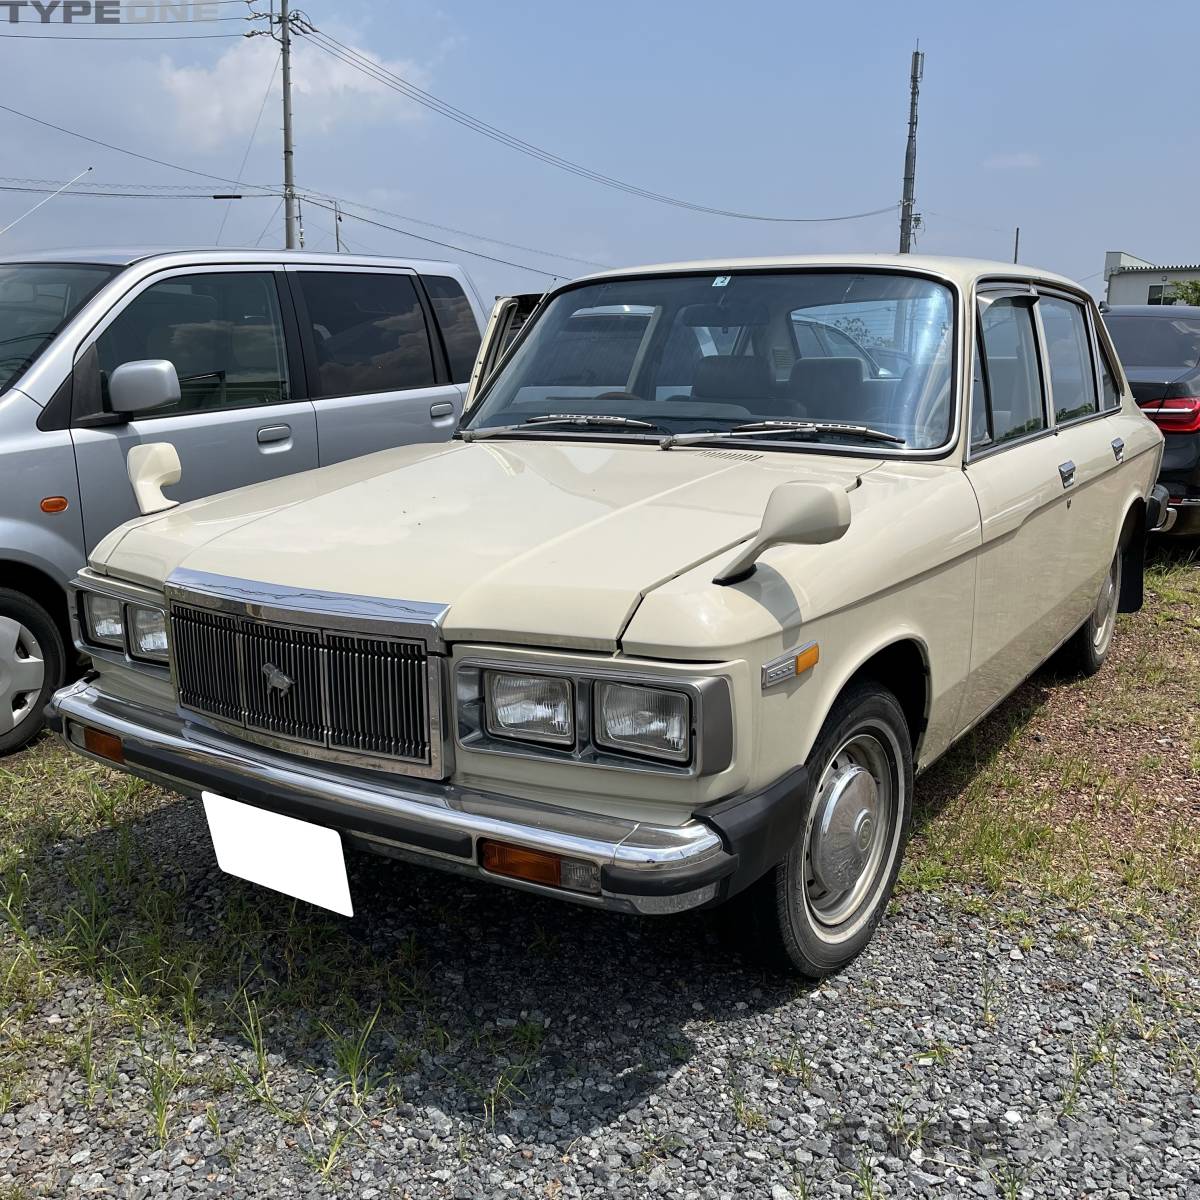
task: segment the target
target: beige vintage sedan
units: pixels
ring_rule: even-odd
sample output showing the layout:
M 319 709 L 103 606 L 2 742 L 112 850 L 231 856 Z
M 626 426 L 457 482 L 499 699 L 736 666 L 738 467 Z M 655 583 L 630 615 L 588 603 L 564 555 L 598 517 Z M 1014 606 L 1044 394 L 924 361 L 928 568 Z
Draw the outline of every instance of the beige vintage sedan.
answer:
M 1019 266 L 909 255 L 717 261 L 613 272 L 570 283 L 545 297 L 506 351 L 484 345 L 488 374 L 450 444 L 408 446 L 172 508 L 160 489 L 176 474 L 169 447 L 142 447 L 130 474 L 145 515 L 105 538 L 76 582 L 75 623 L 95 672 L 55 696 L 51 720 L 73 748 L 203 800 L 219 862 L 226 871 L 351 914 L 342 843 L 595 906 L 647 914 L 736 902 L 763 949 L 807 978 L 839 970 L 863 948 L 882 916 L 902 858 L 917 775 L 1055 652 L 1086 673 L 1103 665 L 1118 613 L 1140 607 L 1145 533 L 1162 519 L 1161 434 L 1137 409 L 1091 298 L 1070 280 Z M 383 329 L 363 357 L 403 353 L 402 337 Z

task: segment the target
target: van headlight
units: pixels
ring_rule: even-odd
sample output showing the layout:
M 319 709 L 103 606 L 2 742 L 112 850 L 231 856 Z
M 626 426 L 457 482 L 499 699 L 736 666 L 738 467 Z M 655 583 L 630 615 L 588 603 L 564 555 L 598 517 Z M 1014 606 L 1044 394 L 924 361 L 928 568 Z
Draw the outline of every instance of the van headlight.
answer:
M 160 608 L 131 603 L 125 607 L 129 626 L 129 641 L 132 657 L 153 662 L 164 663 L 168 661 L 168 645 L 165 612 Z
M 689 759 L 691 751 L 690 699 L 682 692 L 616 682 L 598 681 L 596 685 L 595 722 L 595 739 L 597 744 L 617 751 L 681 763 Z
M 484 675 L 487 730 L 492 736 L 564 746 L 574 745 L 575 737 L 572 687 L 570 680 L 559 677 L 488 671 Z
M 100 593 L 86 592 L 84 596 L 84 621 L 87 640 L 95 645 L 124 650 L 124 606 L 120 599 Z

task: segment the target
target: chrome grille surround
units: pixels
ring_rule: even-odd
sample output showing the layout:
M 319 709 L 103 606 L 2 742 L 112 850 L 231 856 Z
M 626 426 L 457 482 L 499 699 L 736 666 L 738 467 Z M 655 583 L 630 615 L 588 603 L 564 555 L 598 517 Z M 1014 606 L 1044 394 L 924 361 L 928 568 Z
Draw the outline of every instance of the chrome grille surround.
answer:
M 167 580 L 171 672 L 180 706 L 243 739 L 302 756 L 424 778 L 445 777 L 441 622 L 445 606 L 290 588 L 179 569 Z

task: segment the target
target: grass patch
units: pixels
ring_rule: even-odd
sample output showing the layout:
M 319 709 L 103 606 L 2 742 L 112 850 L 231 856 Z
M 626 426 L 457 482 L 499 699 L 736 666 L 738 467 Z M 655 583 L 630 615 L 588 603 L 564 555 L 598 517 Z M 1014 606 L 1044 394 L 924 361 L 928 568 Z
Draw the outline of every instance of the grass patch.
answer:
M 1042 670 L 918 781 L 913 841 L 901 878 L 901 888 L 929 891 L 969 888 L 973 896 L 1021 891 L 1077 907 L 1152 914 L 1166 907 L 1188 925 L 1200 920 L 1200 669 L 1200 565 L 1183 555 L 1159 555 L 1147 567 L 1145 610 L 1120 619 L 1109 662 L 1097 676 L 1084 680 L 1055 677 L 1052 665 Z

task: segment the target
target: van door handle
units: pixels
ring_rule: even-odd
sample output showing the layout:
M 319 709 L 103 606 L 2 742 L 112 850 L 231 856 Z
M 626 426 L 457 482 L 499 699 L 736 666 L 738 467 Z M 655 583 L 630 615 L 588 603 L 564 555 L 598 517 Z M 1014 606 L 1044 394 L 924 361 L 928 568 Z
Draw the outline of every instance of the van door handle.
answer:
M 1069 460 L 1059 465 L 1058 469 L 1062 483 L 1064 489 L 1069 488 L 1074 484 L 1076 467 L 1073 461 Z
M 1124 455 L 1125 444 L 1122 438 L 1119 437 L 1112 439 L 1111 446 L 1116 463 L 1123 463 Z
M 434 403 L 430 408 L 430 417 L 434 419 L 450 416 L 454 414 L 454 404 L 448 401 Z
M 284 441 L 291 437 L 291 427 L 287 423 L 261 427 L 257 430 L 257 440 L 259 444 L 269 444 Z

